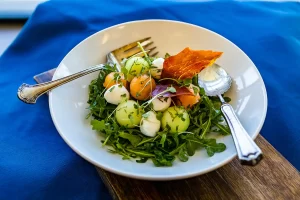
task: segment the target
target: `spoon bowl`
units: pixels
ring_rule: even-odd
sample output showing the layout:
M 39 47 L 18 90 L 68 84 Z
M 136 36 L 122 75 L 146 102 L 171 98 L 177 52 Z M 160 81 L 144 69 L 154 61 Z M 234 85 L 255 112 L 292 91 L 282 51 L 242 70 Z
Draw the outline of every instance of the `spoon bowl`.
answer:
M 217 64 L 214 64 L 210 67 L 208 67 L 201 71 L 198 76 L 198 80 L 199 84 L 205 91 L 207 96 L 217 96 L 226 92 L 231 86 L 232 80 L 231 78 L 224 69 Z

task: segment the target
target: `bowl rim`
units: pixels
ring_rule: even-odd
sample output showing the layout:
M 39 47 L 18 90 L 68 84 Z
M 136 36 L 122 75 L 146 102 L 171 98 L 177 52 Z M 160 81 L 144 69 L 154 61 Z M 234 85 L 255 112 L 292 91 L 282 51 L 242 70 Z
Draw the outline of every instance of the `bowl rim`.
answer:
M 100 168 L 115 174 L 136 179 L 145 180 L 161 181 L 172 180 L 176 180 L 189 178 L 201 175 L 215 170 L 227 164 L 234 159 L 238 155 L 235 153 L 231 156 L 221 162 L 217 163 L 213 165 L 208 169 L 197 172 L 190 173 L 186 173 L 182 175 L 168 175 L 164 176 L 160 175 L 142 175 L 129 173 L 116 170 L 112 169 L 108 166 L 97 162 L 91 159 L 80 152 L 64 135 L 60 129 L 57 121 L 55 117 L 54 118 L 54 113 L 52 101 L 52 91 L 49 92 L 49 104 L 50 114 L 53 122 L 59 134 L 62 138 L 67 144 L 70 148 L 87 161 Z M 178 24 L 182 24 L 202 29 L 218 36 L 226 40 L 233 45 L 251 61 L 261 81 L 262 81 L 263 91 L 264 107 L 262 119 L 259 124 L 259 125 L 251 139 L 255 139 L 258 135 L 261 130 L 266 118 L 268 104 L 266 87 L 262 77 L 256 66 L 253 62 L 244 51 L 243 51 L 235 44 L 228 39 L 221 35 L 213 31 L 195 24 L 175 20 L 159 19 L 147 19 L 143 20 L 135 20 L 117 24 L 98 31 L 84 39 L 71 49 L 63 58 L 58 66 L 59 67 L 64 60 L 73 50 L 79 46 L 84 42 L 94 36 L 100 33 L 116 27 L 131 24 L 137 23 L 152 22 L 165 22 Z M 53 76 L 52 80 L 54 80 L 57 74 L 57 69 Z

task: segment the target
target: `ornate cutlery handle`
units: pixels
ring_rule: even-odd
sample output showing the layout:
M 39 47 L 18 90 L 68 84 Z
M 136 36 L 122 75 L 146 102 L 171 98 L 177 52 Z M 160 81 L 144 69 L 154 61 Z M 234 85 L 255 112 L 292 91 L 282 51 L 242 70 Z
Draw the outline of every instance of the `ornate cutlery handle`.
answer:
M 249 165 L 253 166 L 259 163 L 259 162 L 262 158 L 262 152 L 260 148 L 256 145 L 252 138 L 251 138 L 243 127 L 235 113 L 231 105 L 227 103 L 223 103 L 221 107 L 221 110 L 230 128 L 233 137 L 239 159 L 242 165 Z
M 101 65 L 94 66 L 87 69 L 68 76 L 52 81 L 47 82 L 45 83 L 33 85 L 29 85 L 24 83 L 20 86 L 17 93 L 20 100 L 21 100 L 26 103 L 30 104 L 34 104 L 39 97 L 45 93 L 59 86 L 69 82 L 78 78 L 84 76 L 93 72 L 98 71 L 102 69 L 104 65 L 100 64 Z

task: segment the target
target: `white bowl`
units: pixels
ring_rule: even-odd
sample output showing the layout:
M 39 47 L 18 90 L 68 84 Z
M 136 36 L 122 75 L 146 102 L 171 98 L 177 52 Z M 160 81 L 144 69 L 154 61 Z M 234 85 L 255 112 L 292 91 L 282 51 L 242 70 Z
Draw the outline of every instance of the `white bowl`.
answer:
M 155 44 L 158 48 L 162 56 L 167 52 L 171 54 L 176 54 L 186 47 L 190 47 L 193 49 L 207 49 L 225 52 L 222 57 L 216 61 L 230 74 L 233 79 L 233 84 L 227 95 L 232 98 L 232 105 L 245 128 L 251 137 L 255 138 L 261 129 L 265 119 L 267 108 L 267 96 L 265 86 L 259 72 L 253 63 L 244 52 L 231 42 L 223 37 L 207 29 L 194 25 L 181 22 L 164 20 L 146 20 L 144 21 L 135 21 L 117 25 L 100 31 L 89 37 L 76 46 L 67 54 L 58 67 L 53 79 L 59 78 L 80 71 L 89 67 L 106 61 L 106 54 L 116 48 L 145 37 L 151 36 Z M 226 144 L 227 148 L 223 153 L 217 153 L 212 157 L 208 157 L 204 150 L 200 150 L 186 162 L 175 161 L 173 167 L 155 167 L 150 160 L 142 165 L 134 161 L 122 160 L 121 156 L 109 153 L 106 149 L 102 147 L 101 138 L 96 132 L 92 130 L 89 124 L 89 120 L 85 119 L 87 112 L 88 86 L 91 80 L 97 77 L 97 72 L 64 85 L 50 92 L 49 99 L 49 104 L 52 118 L 59 133 L 68 145 L 77 153 L 85 159 L 93 164 L 106 170 L 117 174 L 138 179 L 157 180 L 170 180 L 186 178 L 206 173 L 222 166 L 231 161 L 236 155 L 235 147 L 231 136 L 222 137 L 218 137 L 218 141 Z

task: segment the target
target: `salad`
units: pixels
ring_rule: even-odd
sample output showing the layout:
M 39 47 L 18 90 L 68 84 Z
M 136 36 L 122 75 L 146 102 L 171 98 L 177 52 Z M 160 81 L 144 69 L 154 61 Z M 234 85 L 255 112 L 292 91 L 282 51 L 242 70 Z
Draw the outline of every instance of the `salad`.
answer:
M 208 137 L 211 132 L 216 132 L 222 135 L 229 135 L 230 131 L 220 111 L 221 102 L 215 97 L 209 97 L 205 95 L 205 91 L 198 85 L 197 76 L 204 69 L 211 66 L 223 53 L 203 50 L 193 50 L 186 48 L 177 54 L 172 56 L 166 54 L 164 58 L 158 57 L 149 57 L 142 47 L 138 44 L 143 53 L 122 61 L 121 73 L 115 66 L 107 64 L 100 72 L 97 78 L 90 83 L 88 104 L 90 112 L 86 118 L 91 118 L 92 129 L 97 131 L 104 136 L 103 145 L 108 147 L 109 152 L 121 155 L 123 159 L 135 159 L 137 163 L 144 163 L 151 159 L 155 166 L 171 166 L 176 158 L 183 162 L 189 161 L 189 156 L 193 156 L 198 149 L 204 148 L 210 157 L 216 153 L 223 152 L 226 148 L 225 144 L 217 143 L 216 139 Z M 229 102 L 229 97 L 223 97 Z

